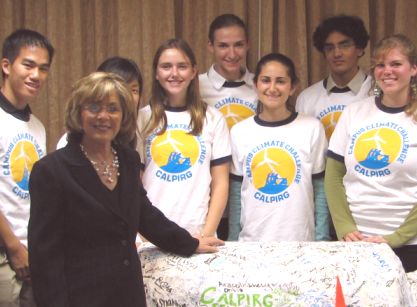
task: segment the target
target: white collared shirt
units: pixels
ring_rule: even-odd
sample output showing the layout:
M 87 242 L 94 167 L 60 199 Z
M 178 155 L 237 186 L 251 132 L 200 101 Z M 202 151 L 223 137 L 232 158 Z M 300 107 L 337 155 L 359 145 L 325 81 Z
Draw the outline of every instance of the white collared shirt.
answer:
M 355 76 L 349 81 L 349 83 L 344 86 L 349 88 L 351 92 L 352 92 L 356 95 L 359 93 L 365 80 L 368 76 L 360 69 L 359 69 Z M 335 87 L 339 87 L 334 80 L 330 74 L 327 79 L 327 83 L 326 88 L 328 92 L 329 93 L 330 93 L 332 88 Z
M 296 106 L 296 110 L 301 113 L 315 117 L 321 121 L 325 129 L 327 139 L 329 140 L 334 130 L 338 120 L 345 107 L 356 101 L 360 100 L 369 96 L 371 85 L 371 77 L 365 75 L 362 71 L 353 78 L 356 80 L 362 80 L 359 90 L 355 93 L 349 84 L 347 85 L 352 89 L 348 91 L 339 93 L 329 92 L 328 89 L 331 77 L 327 79 L 327 86 L 323 80 L 319 81 L 301 92 L 297 99 Z M 352 78 L 351 82 L 356 83 Z
M 200 93 L 203 100 L 209 105 L 213 106 L 223 114 L 227 122 L 229 129 L 235 124 L 240 121 L 254 115 L 256 113 L 257 101 L 257 95 L 254 88 L 253 79 L 253 74 L 246 70 L 241 79 L 235 81 L 245 81 L 245 84 L 238 87 L 223 87 L 224 84 L 227 80 L 223 77 L 214 69 L 214 65 L 212 65 L 208 72 L 199 75 Z

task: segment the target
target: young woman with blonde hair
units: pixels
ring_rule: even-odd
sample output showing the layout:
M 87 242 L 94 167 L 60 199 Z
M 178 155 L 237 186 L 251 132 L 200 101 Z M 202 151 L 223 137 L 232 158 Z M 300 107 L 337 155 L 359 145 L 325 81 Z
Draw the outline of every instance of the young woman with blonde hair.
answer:
M 346 241 L 363 241 L 389 244 L 401 260 L 406 271 L 417 270 L 417 174 L 415 166 L 417 162 L 417 85 L 416 81 L 417 69 L 417 53 L 414 45 L 405 35 L 397 34 L 382 39 L 375 47 L 372 59 L 372 73 L 374 80 L 376 96 L 362 100 L 347 107 L 343 113 L 330 140 L 326 172 L 325 185 L 329 206 L 339 240 Z

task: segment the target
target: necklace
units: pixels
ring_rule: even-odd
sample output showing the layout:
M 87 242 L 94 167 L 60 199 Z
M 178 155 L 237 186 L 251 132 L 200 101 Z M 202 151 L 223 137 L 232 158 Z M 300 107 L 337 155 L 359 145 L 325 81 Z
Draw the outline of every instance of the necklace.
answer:
M 87 153 L 83 145 L 80 144 L 81 151 L 83 152 L 86 157 L 91 163 L 94 169 L 95 169 L 99 176 L 104 177 L 107 183 L 113 183 L 114 181 L 113 176 L 115 173 L 116 177 L 116 178 L 120 175 L 119 170 L 119 162 L 116 150 L 112 147 L 111 146 L 112 155 L 113 153 L 113 158 L 112 162 L 109 163 L 105 161 L 98 162 L 91 159 Z

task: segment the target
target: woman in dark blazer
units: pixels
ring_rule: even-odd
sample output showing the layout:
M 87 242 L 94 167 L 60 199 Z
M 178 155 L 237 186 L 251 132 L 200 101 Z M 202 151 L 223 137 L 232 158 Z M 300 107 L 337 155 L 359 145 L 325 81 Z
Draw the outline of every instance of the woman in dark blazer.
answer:
M 52 306 L 101 307 L 146 306 L 140 263 L 135 246 L 135 236 L 138 231 L 147 239 L 163 249 L 188 257 L 195 252 L 215 252 L 217 245 L 224 243 L 214 238 L 194 238 L 186 231 L 167 219 L 160 211 L 151 205 L 139 179 L 140 161 L 138 154 L 126 146 L 135 135 L 136 112 L 130 93 L 121 79 L 113 74 L 103 73 L 93 73 L 75 84 L 66 112 L 66 127 L 69 132 L 69 142 L 67 146 L 41 159 L 33 168 L 30 179 L 31 211 L 28 236 L 31 277 L 35 298 L 39 307 Z

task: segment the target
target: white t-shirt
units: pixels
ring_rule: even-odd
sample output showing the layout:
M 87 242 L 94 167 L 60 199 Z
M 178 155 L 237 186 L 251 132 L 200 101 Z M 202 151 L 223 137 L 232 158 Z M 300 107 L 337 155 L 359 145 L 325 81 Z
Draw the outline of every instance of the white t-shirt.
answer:
M 324 80 L 319 81 L 301 92 L 297 99 L 296 106 L 297 111 L 304 114 L 315 117 L 321 121 L 325 129 L 327 139 L 329 140 L 332 134 L 341 114 L 345 107 L 353 102 L 369 97 L 369 92 L 371 85 L 371 79 L 368 75 L 357 94 L 351 91 L 339 93 L 328 92 L 324 84 Z
M 210 165 L 216 165 L 230 161 L 231 153 L 229 131 L 222 114 L 208 105 L 206 113 L 206 118 L 201 135 L 196 136 L 189 134 L 190 113 L 184 108 L 175 109 L 171 108 L 165 110 L 168 125 L 167 129 L 161 136 L 154 133 L 147 137 L 144 144 L 140 134 L 138 142 L 138 150 L 145 165 L 145 169 L 142 180 L 151 202 L 157 207 L 170 219 L 189 231 L 193 235 L 200 234 L 205 223 L 210 197 L 210 188 L 211 180 Z M 148 123 L 151 113 L 151 107 L 147 106 L 139 111 L 138 123 L 139 131 L 143 131 L 144 126 Z
M 234 126 L 231 131 L 232 153 L 233 159 L 232 174 L 243 177 L 241 195 L 242 207 L 241 222 L 242 230 L 239 236 L 239 241 L 314 241 L 314 199 L 312 181 L 312 175 L 323 173 L 325 166 L 325 153 L 327 146 L 324 130 L 319 121 L 312 117 L 294 113 L 286 120 L 274 123 L 261 121 L 257 116 L 249 118 Z
M 347 107 L 343 113 L 334 132 L 329 145 L 329 156 L 345 163 L 347 172 L 343 180 L 350 209 L 359 231 L 366 236 L 383 235 L 391 234 L 401 225 L 408 214 L 417 203 L 417 124 L 403 112 L 401 108 L 388 108 L 383 105 L 372 96 Z M 417 238 L 413 238 L 408 244 L 417 244 Z
M 247 69 L 241 80 L 246 83 L 238 87 L 225 87 L 223 86 L 226 80 L 225 78 L 215 71 L 214 66 L 211 66 L 208 72 L 199 75 L 199 82 L 200 94 L 203 100 L 209 105 L 213 106 L 222 113 L 226 120 L 229 128 L 230 129 L 234 124 L 255 114 L 257 105 L 257 96 L 254 88 L 253 79 L 253 74 L 247 71 Z
M 46 154 L 46 136 L 44 126 L 32 113 L 28 122 L 16 118 L 11 115 L 0 108 L 0 161 L 1 165 L 0 186 L 0 210 L 8 221 L 13 232 L 22 243 L 27 247 L 27 229 L 30 211 L 29 178 L 33 165 L 37 161 Z

